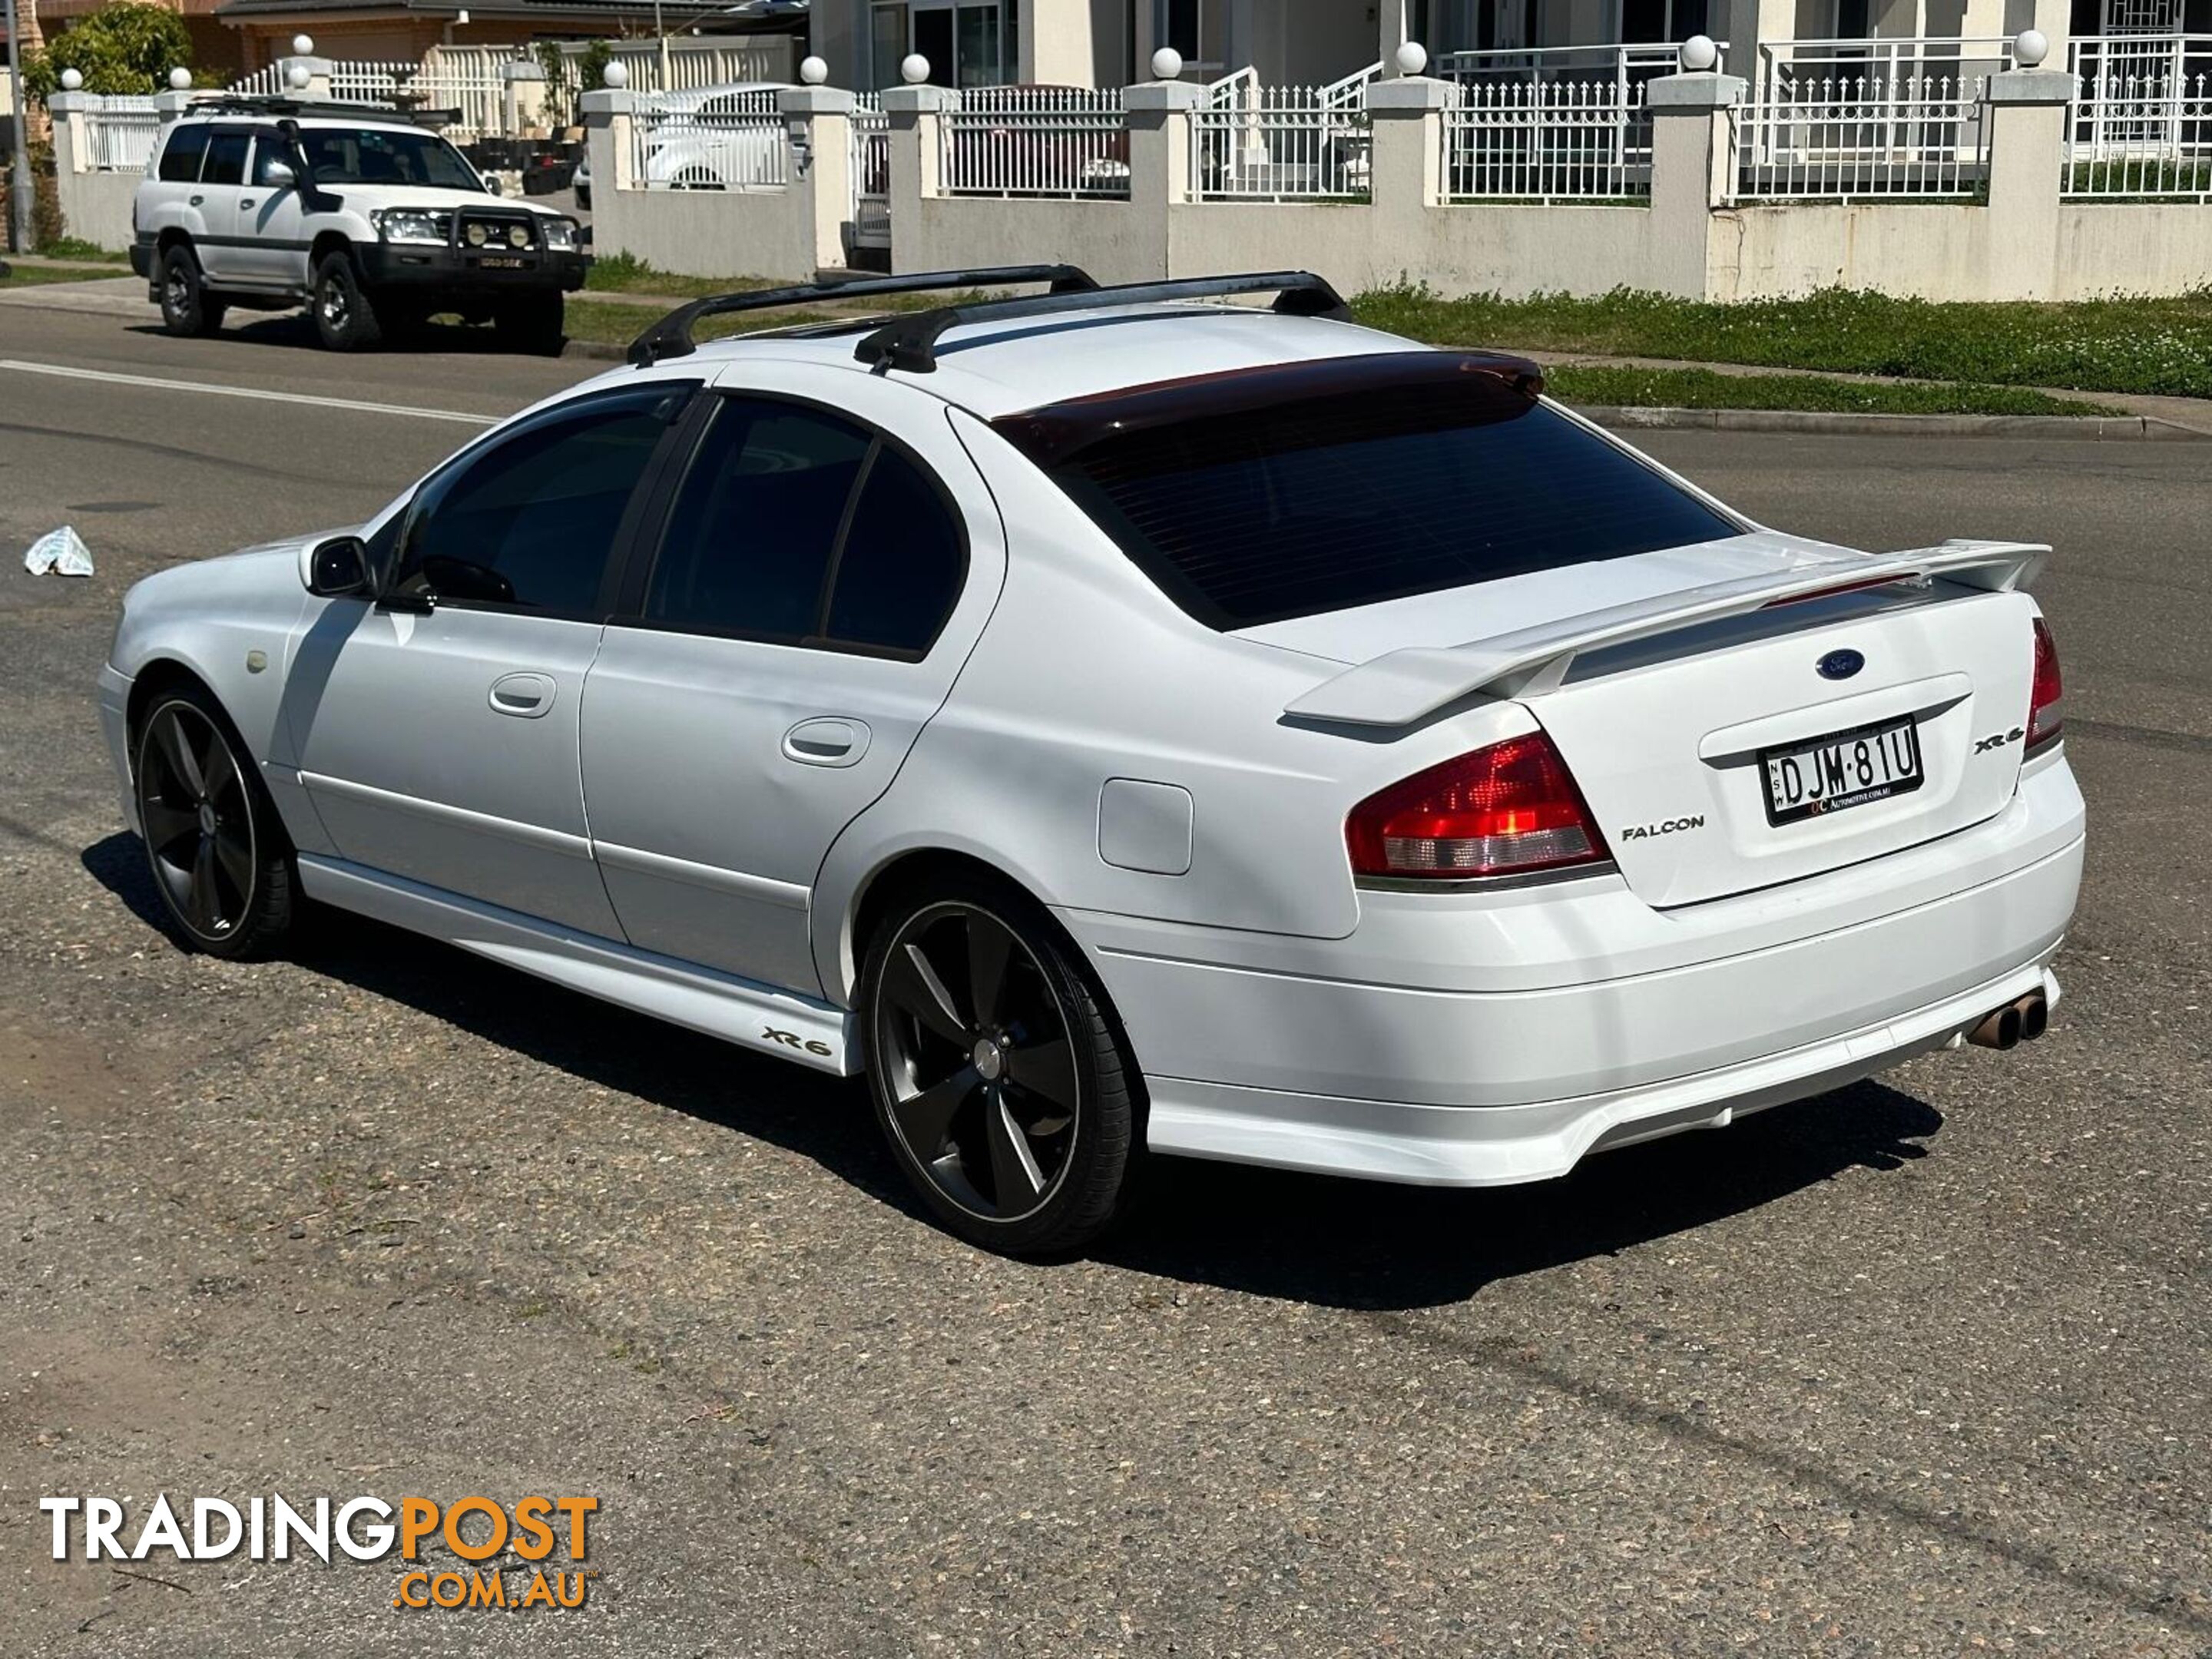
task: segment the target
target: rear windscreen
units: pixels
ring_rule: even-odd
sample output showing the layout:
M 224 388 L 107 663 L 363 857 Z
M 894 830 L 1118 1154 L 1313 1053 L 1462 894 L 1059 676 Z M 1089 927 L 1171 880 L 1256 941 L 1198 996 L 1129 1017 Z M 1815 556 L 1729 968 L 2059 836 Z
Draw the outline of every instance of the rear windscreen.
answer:
M 1215 629 L 1237 629 L 1528 573 L 1733 536 L 1743 528 L 1633 457 L 1575 423 L 1498 374 L 1462 374 L 1440 380 L 1431 370 L 1424 378 L 1247 407 L 1194 407 L 1189 418 L 1160 419 L 1155 398 L 1148 419 L 1100 420 L 1086 407 L 1080 440 L 1058 410 L 1000 422 L 1182 607 Z

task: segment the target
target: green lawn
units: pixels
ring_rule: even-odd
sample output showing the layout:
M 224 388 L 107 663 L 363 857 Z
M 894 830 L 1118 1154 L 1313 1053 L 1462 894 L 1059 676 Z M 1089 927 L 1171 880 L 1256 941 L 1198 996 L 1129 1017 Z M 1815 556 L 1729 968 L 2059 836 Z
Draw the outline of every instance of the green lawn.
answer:
M 1414 288 L 1364 293 L 1353 303 L 1363 321 L 1429 341 L 1891 375 L 1952 382 L 2212 397 L 2212 289 L 2177 299 L 2112 299 L 2053 304 L 1940 303 L 1831 289 L 1802 299 L 1717 304 L 1622 290 L 1593 299 L 1548 295 L 1519 301 L 1486 296 L 1446 301 Z
M 2119 412 L 2093 402 L 2058 398 L 2022 388 L 1953 383 L 1899 385 L 1849 381 L 1801 374 L 1723 374 L 1708 369 L 1659 369 L 1568 365 L 1547 371 L 1547 391 L 1564 402 L 1578 405 L 1807 410 L 1859 413 L 2092 416 Z
M 0 278 L 0 289 L 25 287 L 34 284 L 74 282 L 94 279 L 111 279 L 119 275 L 129 275 L 127 269 L 119 270 L 112 265 L 46 265 L 9 261 L 4 255 L 0 255 L 0 264 L 10 264 L 10 275 Z

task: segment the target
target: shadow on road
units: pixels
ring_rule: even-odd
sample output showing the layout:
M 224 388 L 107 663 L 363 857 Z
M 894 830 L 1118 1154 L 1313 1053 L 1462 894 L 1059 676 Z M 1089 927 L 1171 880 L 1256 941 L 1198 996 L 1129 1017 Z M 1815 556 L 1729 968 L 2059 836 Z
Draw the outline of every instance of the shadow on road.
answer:
M 1126 1226 L 1093 1254 L 1101 1261 L 1169 1279 L 1340 1308 L 1407 1310 L 1465 1300 L 1488 1283 L 1642 1244 L 1751 1210 L 1852 1169 L 1891 1170 L 1920 1156 L 1943 1119 L 1932 1106 L 1875 1082 L 1754 1115 L 1723 1132 L 1696 1133 L 1589 1159 L 1562 1181 L 1484 1191 L 1413 1188 L 1177 1158 L 1150 1161 L 1143 1200 Z M 377 994 L 579 1078 L 799 1152 L 848 1182 L 928 1225 L 881 1143 L 861 1085 L 818 1075 L 566 990 L 447 945 L 344 913 L 317 908 L 291 955 L 299 966 Z M 119 832 L 84 850 L 84 867 L 152 929 L 167 931 L 137 837 Z

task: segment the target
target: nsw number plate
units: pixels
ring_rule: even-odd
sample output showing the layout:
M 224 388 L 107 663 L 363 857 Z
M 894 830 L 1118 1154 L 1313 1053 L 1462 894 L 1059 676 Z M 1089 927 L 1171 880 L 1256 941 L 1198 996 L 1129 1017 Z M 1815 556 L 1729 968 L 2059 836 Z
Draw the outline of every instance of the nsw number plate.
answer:
M 1773 825 L 1847 809 L 1917 789 L 1924 780 L 1915 720 L 1907 716 L 1761 752 L 1768 819 Z

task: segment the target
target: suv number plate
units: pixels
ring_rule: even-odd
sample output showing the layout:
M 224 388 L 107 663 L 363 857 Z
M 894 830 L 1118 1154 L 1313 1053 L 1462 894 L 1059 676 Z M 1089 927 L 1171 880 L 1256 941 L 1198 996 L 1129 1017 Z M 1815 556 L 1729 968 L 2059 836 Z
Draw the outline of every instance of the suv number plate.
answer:
M 1759 756 L 1766 792 L 1766 810 L 1770 823 L 1779 824 L 1863 805 L 1919 788 L 1924 779 L 1916 720 L 1910 715 L 1763 752 Z

